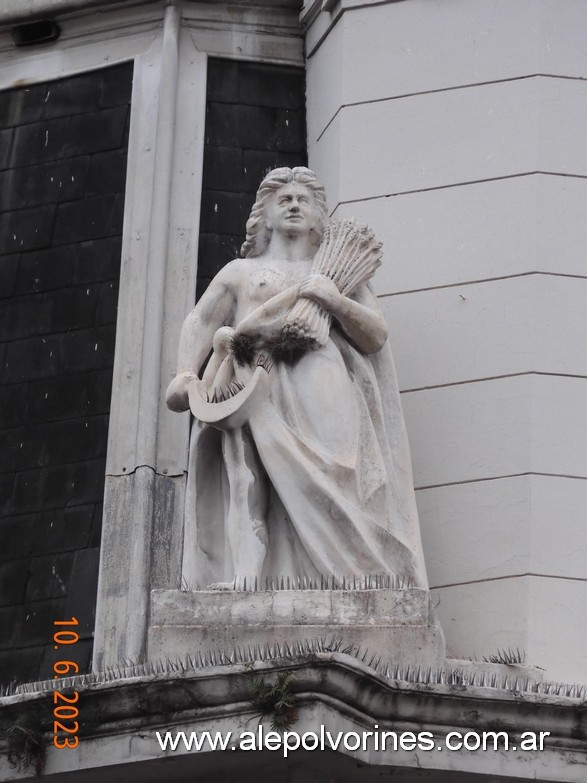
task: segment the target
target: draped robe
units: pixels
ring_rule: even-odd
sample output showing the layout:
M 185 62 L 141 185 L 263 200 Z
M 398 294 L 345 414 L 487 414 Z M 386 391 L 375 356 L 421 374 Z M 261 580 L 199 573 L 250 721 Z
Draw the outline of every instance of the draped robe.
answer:
M 414 586 L 427 587 L 413 486 L 410 456 L 393 361 L 388 343 L 377 353 L 366 356 L 355 347 L 335 323 L 325 347 L 308 351 L 294 366 L 276 361 L 270 371 L 267 395 L 242 428 L 224 432 L 194 420 L 191 434 L 186 506 L 183 576 L 188 584 L 200 587 L 252 574 L 235 573 L 230 536 L 235 524 L 251 525 L 251 520 L 261 520 L 266 549 L 261 577 L 286 577 L 355 576 L 390 574 L 407 578 Z

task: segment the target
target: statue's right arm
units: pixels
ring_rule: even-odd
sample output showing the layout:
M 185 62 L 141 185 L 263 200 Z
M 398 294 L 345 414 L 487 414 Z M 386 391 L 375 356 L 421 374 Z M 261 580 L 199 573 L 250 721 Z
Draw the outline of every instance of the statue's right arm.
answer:
M 166 397 L 167 407 L 176 412 L 186 411 L 189 407 L 187 387 L 191 381 L 197 377 L 211 350 L 215 331 L 225 325 L 232 325 L 235 313 L 240 263 L 236 261 L 229 264 L 220 271 L 212 281 L 196 306 L 187 317 L 182 327 L 179 344 L 177 373 L 167 388 Z

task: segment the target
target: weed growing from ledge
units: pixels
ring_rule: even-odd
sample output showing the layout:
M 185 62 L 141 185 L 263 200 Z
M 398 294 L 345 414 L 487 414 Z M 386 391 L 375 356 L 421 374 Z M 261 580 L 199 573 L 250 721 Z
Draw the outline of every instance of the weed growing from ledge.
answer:
M 30 767 L 34 767 L 36 774 L 41 775 L 44 767 L 45 759 L 45 747 L 43 741 L 43 731 L 41 725 L 31 716 L 19 717 L 5 732 L 7 743 L 7 758 L 11 767 L 26 772 Z
M 291 689 L 294 682 L 293 676 L 285 671 L 278 675 L 274 684 L 268 684 L 263 677 L 257 676 L 253 678 L 250 684 L 251 704 L 258 711 L 261 722 L 264 718 L 271 717 L 271 729 L 276 730 L 288 730 L 298 719 L 298 711 L 296 705 L 296 698 Z

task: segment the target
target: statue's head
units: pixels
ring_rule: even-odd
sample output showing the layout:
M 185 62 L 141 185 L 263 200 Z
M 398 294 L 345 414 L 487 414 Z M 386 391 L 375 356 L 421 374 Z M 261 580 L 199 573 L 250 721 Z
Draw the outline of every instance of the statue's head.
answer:
M 323 232 L 328 222 L 328 218 L 325 189 L 311 170 L 305 167 L 298 167 L 292 168 L 283 167 L 274 169 L 267 174 L 261 183 L 257 192 L 256 199 L 246 226 L 246 239 L 241 248 L 241 257 L 258 257 L 266 250 L 271 237 L 271 230 L 267 224 L 266 208 L 268 201 L 279 189 L 288 184 L 294 182 L 305 187 L 311 195 L 317 218 L 315 224 L 317 228 L 311 229 L 316 232 L 316 244 L 319 244 Z

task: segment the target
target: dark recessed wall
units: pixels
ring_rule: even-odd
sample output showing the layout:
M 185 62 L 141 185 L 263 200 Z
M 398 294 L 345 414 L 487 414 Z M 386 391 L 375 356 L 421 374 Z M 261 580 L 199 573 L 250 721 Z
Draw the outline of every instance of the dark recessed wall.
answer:
M 0 682 L 50 677 L 55 656 L 52 646 L 53 620 L 78 617 L 82 639 L 67 655 L 89 669 L 94 621 L 106 445 L 112 374 L 132 67 L 128 64 L 68 79 L 0 93 L 0 445 Z M 303 69 L 211 59 L 209 65 L 198 289 L 200 294 L 217 271 L 238 254 L 258 184 L 269 168 L 306 164 L 305 89 Z
M 0 409 L 0 682 L 23 681 L 53 676 L 53 621 L 78 617 L 81 641 L 66 652 L 85 670 L 89 669 L 94 621 L 106 448 L 112 377 L 132 70 L 130 63 L 71 78 L 0 93 Z
M 305 74 L 304 69 L 210 58 L 208 66 L 207 102 L 203 184 L 198 269 L 198 297 L 204 291 L 213 276 L 229 261 L 237 257 L 245 237 L 245 228 L 259 183 L 270 169 L 280 166 L 307 165 L 305 113 Z

